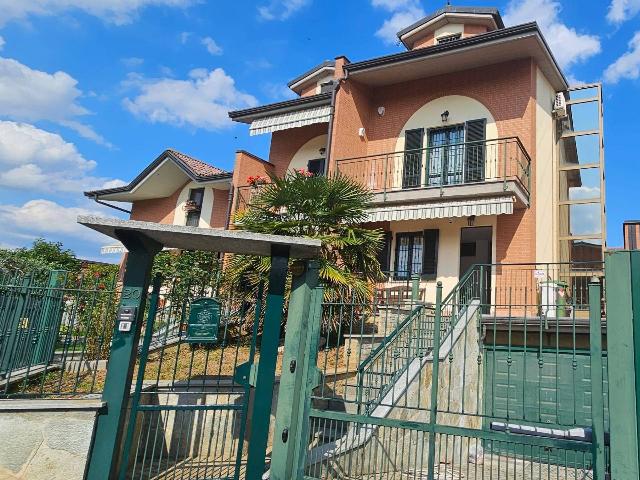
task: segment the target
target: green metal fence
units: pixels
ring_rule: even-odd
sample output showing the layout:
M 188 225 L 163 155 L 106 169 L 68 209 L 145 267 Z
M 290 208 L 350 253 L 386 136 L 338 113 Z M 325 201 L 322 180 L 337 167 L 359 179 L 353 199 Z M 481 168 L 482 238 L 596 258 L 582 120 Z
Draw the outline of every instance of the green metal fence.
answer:
M 66 271 L 35 272 L 25 273 L 15 270 L 2 270 L 0 274 L 0 398 L 24 396 L 74 396 L 100 393 L 110 346 L 117 296 L 115 275 L 73 275 Z
M 255 365 L 260 355 L 259 337 L 262 330 L 264 292 L 251 305 L 228 289 L 218 290 L 217 282 L 206 289 L 190 286 L 186 302 L 183 295 L 175 296 L 180 279 L 162 279 L 158 276 L 150 298 L 147 318 L 142 333 L 142 343 L 136 367 L 134 392 L 131 397 L 130 412 L 122 453 L 119 478 L 144 479 L 201 478 L 232 479 L 244 478 L 247 455 L 246 434 L 250 387 L 254 384 Z M 215 296 L 221 303 L 218 337 L 214 342 L 198 343 L 188 337 L 188 324 L 193 303 L 198 298 Z
M 582 264 L 546 264 L 480 265 L 473 267 L 443 299 L 440 287 L 435 299 L 413 297 L 412 301 L 389 305 L 385 291 L 390 284 L 380 285 L 372 304 L 355 305 L 351 300 L 323 304 L 323 318 L 346 312 L 342 322 L 322 322 L 321 349 L 334 351 L 332 362 L 320 356 L 318 365 L 324 376 L 311 397 L 310 438 L 303 467 L 307 478 L 493 478 L 604 479 L 608 455 L 605 432 L 608 424 L 608 394 L 606 356 L 599 339 L 606 340 L 605 307 L 602 297 L 603 265 L 594 262 Z

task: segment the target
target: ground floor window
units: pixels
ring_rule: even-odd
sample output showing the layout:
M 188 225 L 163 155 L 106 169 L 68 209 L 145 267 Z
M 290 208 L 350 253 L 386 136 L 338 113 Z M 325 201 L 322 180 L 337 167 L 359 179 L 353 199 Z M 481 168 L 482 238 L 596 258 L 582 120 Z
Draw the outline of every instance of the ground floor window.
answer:
M 417 232 L 400 233 L 396 234 L 395 253 L 395 279 L 407 279 L 416 274 L 426 278 L 436 278 L 437 273 L 438 229 L 431 229 Z
M 408 278 L 414 274 L 422 274 L 423 256 L 423 232 L 415 233 L 401 233 L 397 235 L 396 242 L 396 274 L 397 278 L 402 279 Z

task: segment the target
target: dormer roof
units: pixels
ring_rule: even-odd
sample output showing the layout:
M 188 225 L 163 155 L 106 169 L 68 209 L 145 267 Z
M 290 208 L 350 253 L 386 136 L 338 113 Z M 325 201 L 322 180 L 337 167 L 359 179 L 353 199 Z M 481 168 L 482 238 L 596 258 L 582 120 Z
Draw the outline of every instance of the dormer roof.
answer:
M 296 92 L 308 83 L 318 79 L 322 75 L 332 74 L 335 70 L 335 60 L 327 60 L 315 66 L 306 72 L 293 79 L 287 84 L 289 88 Z
M 490 31 L 504 28 L 504 24 L 498 9 L 490 7 L 472 7 L 446 6 L 419 20 L 413 24 L 399 31 L 397 35 L 406 48 L 410 49 L 413 42 L 416 38 L 427 34 L 448 23 L 457 23 L 481 25 L 486 25 Z
M 173 149 L 168 149 L 163 152 L 152 162 L 133 180 L 127 185 L 119 187 L 83 192 L 87 197 L 105 200 L 128 202 L 153 198 L 162 198 L 171 195 L 178 188 L 188 181 L 199 183 L 231 183 L 232 172 L 228 172 L 178 151 Z

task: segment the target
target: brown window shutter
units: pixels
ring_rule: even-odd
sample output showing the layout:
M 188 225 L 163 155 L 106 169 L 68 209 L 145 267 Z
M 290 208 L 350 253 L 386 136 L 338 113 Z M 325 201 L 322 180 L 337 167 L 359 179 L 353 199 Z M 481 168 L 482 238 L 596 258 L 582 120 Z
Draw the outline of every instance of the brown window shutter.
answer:
M 423 232 L 423 277 L 429 279 L 433 279 L 437 278 L 438 249 L 439 239 L 439 229 L 428 229 Z
M 484 180 L 485 166 L 485 155 L 486 123 L 486 119 L 475 120 L 467 121 L 465 125 L 466 134 L 465 139 L 466 146 L 465 165 L 465 182 L 480 182 Z

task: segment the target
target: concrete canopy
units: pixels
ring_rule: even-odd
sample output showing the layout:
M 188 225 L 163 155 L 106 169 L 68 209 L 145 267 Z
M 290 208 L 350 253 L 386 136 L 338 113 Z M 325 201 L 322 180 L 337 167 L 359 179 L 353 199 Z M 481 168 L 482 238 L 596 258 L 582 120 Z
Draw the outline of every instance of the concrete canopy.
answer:
M 120 232 L 135 232 L 155 241 L 165 247 L 181 249 L 243 254 L 266 256 L 271 256 L 271 246 L 290 247 L 290 258 L 306 259 L 317 258 L 320 252 L 321 242 L 314 239 L 256 233 L 238 230 L 225 230 L 161 224 L 150 222 L 104 218 L 93 216 L 79 216 L 77 221 L 81 224 L 115 239 L 119 239 Z

